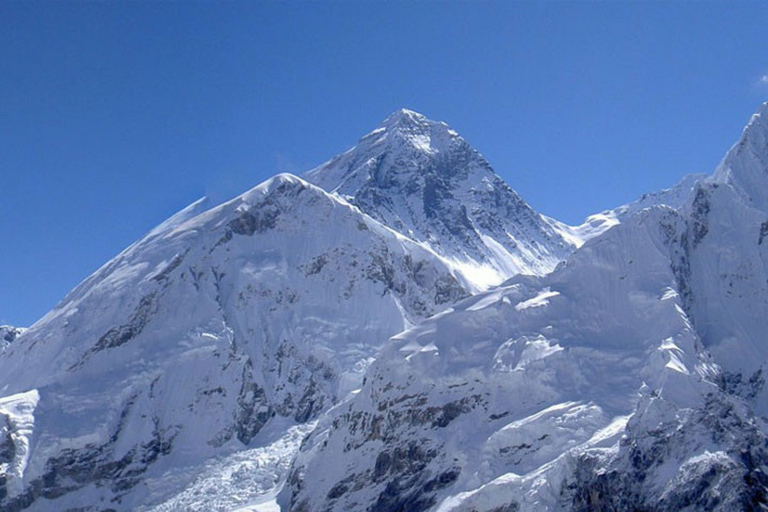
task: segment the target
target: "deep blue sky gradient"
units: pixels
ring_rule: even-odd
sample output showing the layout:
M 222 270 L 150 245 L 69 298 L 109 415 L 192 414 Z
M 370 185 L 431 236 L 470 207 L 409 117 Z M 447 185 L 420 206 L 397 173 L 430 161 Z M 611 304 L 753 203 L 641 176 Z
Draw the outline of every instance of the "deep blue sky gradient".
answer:
M 82 279 L 159 222 L 204 194 L 220 201 L 243 192 L 277 172 L 300 173 L 347 149 L 395 109 L 405 106 L 450 124 L 489 159 L 494 168 L 539 211 L 574 224 L 586 215 L 630 201 L 642 193 L 669 186 L 687 172 L 711 172 L 759 104 L 768 97 L 768 25 L 768 8 L 761 3 L 672 3 L 331 2 L 327 3 L 207 2 L 0 2 L 0 263 L 0 321 L 25 326 L 37 320 Z

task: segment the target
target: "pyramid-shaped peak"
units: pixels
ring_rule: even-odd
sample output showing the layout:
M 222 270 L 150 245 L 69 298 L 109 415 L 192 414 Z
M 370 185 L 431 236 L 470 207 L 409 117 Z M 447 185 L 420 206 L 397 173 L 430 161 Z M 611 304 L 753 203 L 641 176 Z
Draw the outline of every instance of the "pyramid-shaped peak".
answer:
M 486 160 L 446 123 L 432 120 L 417 112 L 403 108 L 390 114 L 381 125 L 359 139 L 357 145 L 303 175 L 307 181 L 325 190 L 355 197 L 364 190 L 377 189 L 379 195 L 386 188 L 388 196 L 401 192 L 407 195 L 416 194 L 417 183 L 422 183 L 428 174 L 440 175 L 457 183 L 478 172 L 495 176 Z M 400 191 L 401 186 L 409 189 Z

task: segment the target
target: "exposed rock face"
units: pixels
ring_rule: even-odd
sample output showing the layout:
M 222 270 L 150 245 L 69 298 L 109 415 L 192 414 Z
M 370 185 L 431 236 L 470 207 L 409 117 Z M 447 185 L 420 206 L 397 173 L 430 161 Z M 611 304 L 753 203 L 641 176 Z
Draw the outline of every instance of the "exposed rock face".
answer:
M 660 397 L 646 397 L 639 405 L 616 451 L 608 453 L 585 453 L 576 458 L 573 470 L 562 489 L 561 502 L 564 509 L 581 511 L 594 510 L 757 510 L 768 504 L 768 478 L 763 465 L 768 458 L 768 443 L 764 427 L 738 399 L 713 392 L 700 409 L 679 410 Z
M 26 329 L 7 325 L 0 325 L 0 351 L 4 350 L 8 345 L 16 340 Z

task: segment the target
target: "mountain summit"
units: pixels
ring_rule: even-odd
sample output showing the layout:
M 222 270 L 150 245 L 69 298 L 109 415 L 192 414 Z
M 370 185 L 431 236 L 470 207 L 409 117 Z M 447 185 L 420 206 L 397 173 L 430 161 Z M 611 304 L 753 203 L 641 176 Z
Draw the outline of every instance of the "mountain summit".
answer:
M 550 271 L 574 249 L 573 245 L 567 241 L 496 174 L 482 155 L 446 123 L 433 121 L 411 110 L 402 109 L 393 113 L 378 127 L 362 138 L 356 146 L 305 174 L 304 178 L 328 191 L 337 193 L 369 215 L 416 241 L 423 243 L 448 260 L 479 289 L 497 284 L 509 276 L 520 273 L 544 274 Z
M 436 123 L 430 120 L 424 115 L 412 110 L 406 108 L 402 108 L 390 114 L 382 123 L 382 126 L 393 130 L 398 128 L 407 130 L 406 131 L 420 128 L 428 128 L 433 125 L 440 124 L 447 126 L 445 123 Z

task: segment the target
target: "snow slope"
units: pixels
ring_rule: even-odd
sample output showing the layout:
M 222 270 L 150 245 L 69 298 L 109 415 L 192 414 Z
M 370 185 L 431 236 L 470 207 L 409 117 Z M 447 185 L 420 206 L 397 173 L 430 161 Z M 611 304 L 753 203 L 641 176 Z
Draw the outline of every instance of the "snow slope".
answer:
M 741 401 L 718 388 L 719 370 L 702 347 L 682 304 L 674 268 L 687 227 L 683 217 L 671 209 L 653 208 L 629 217 L 624 223 L 589 242 L 564 265 L 547 277 L 515 277 L 497 289 L 463 300 L 454 307 L 393 338 L 369 372 L 360 394 L 322 421 L 300 453 L 281 503 L 291 510 L 467 510 L 488 511 L 509 510 L 680 509 L 685 505 L 730 511 L 747 499 L 765 500 L 764 488 L 750 486 L 745 474 L 764 486 L 765 436 Z M 722 489 L 709 486 L 712 473 L 724 483 Z M 621 484 L 634 492 L 614 496 Z M 615 465 L 610 481 L 600 477 Z
M 213 510 L 233 511 L 247 509 L 262 510 L 270 506 L 270 502 L 274 503 L 274 497 L 283 485 L 283 478 L 292 463 L 301 442 L 304 438 L 315 426 L 314 421 L 285 429 L 273 428 L 277 439 L 260 447 L 247 449 L 206 461 L 203 469 L 196 467 L 194 479 L 180 492 L 159 505 L 150 508 L 140 507 L 136 510 L 149 510 L 153 512 L 173 512 L 177 511 L 198 512 L 207 512 Z M 160 489 L 174 484 L 179 475 L 170 472 L 149 484 Z

